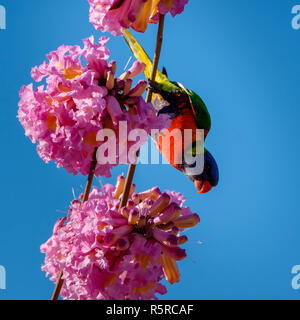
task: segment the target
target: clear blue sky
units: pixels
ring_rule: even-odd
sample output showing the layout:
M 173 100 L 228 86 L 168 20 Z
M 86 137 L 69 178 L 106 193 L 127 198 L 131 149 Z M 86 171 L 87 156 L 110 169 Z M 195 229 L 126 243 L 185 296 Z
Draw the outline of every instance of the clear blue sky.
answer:
M 300 263 L 299 168 L 299 136 L 300 32 L 291 28 L 291 8 L 300 1 L 242 0 L 190 0 L 184 13 L 175 19 L 166 18 L 165 39 L 160 66 L 165 65 L 171 79 L 179 81 L 200 94 L 209 108 L 214 124 L 205 143 L 218 161 L 220 172 L 220 185 L 206 196 L 197 194 L 192 183 L 170 166 L 139 166 L 135 178 L 139 191 L 157 184 L 163 189 L 177 190 L 185 195 L 191 208 L 201 216 L 201 224 L 186 234 L 191 238 L 187 246 L 188 258 L 179 264 L 182 275 L 181 283 L 168 287 L 167 299 L 300 299 L 300 292 L 291 288 L 291 267 Z M 19 88 L 30 81 L 30 67 L 42 63 L 45 54 L 63 44 L 81 44 L 81 39 L 92 35 L 101 36 L 88 21 L 88 4 L 86 0 L 19 1 L 15 0 L 0 0 L 7 10 L 7 31 L 0 30 L 0 135 L 1 139 L 0 178 L 1 209 L 0 236 L 0 264 L 7 269 L 7 291 L 0 290 L 0 299 L 49 299 L 54 286 L 40 269 L 43 259 L 38 247 L 51 235 L 54 222 L 66 212 L 73 197 L 72 186 L 78 196 L 86 179 L 79 175 L 75 177 L 52 164 L 46 165 L 40 159 L 16 118 Z M 119 66 L 125 66 L 130 54 L 122 38 L 118 37 L 108 43 L 112 58 L 117 59 Z M 156 28 L 151 26 L 145 35 L 138 37 L 152 55 Z M 127 169 L 123 166 L 115 169 L 111 180 L 102 180 L 114 182 L 116 176 Z

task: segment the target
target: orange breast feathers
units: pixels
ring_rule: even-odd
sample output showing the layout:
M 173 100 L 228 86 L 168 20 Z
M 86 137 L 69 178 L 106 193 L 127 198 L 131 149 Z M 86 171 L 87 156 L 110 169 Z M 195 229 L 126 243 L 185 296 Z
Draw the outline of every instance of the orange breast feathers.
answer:
M 172 120 L 170 128 L 162 131 L 157 138 L 158 146 L 159 150 L 162 154 L 166 161 L 179 170 L 179 164 L 183 163 L 183 152 L 186 147 L 190 146 L 193 141 L 196 141 L 197 137 L 196 133 L 197 125 L 193 114 L 191 110 L 186 107 L 181 113 L 181 114 Z M 189 129 L 191 133 L 187 134 L 187 130 L 184 134 L 184 129 Z

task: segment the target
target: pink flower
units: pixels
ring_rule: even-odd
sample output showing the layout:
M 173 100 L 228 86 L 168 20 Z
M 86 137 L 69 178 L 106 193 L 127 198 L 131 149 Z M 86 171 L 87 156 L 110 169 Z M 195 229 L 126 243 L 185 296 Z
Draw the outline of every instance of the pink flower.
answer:
M 38 67 L 33 68 L 31 74 L 34 80 L 39 82 L 46 78 L 46 86 L 42 85 L 34 89 L 33 84 L 21 87 L 18 117 L 25 130 L 25 134 L 30 138 L 33 143 L 38 142 L 37 150 L 41 158 L 47 163 L 53 159 L 58 167 L 63 167 L 69 172 L 75 174 L 79 172 L 85 175 L 89 172 L 92 157 L 95 147 L 101 146 L 104 142 L 97 141 L 97 133 L 102 129 L 112 129 L 116 135 L 117 152 L 115 164 L 97 164 L 95 174 L 109 177 L 111 168 L 119 163 L 118 158 L 127 159 L 127 152 L 133 142 L 127 141 L 128 148 L 119 148 L 119 121 L 127 123 L 127 135 L 132 128 L 143 129 L 148 133 L 154 128 L 161 129 L 169 124 L 165 117 L 157 117 L 152 104 L 146 104 L 142 96 L 146 88 L 146 81 L 141 81 L 132 88 L 134 78 L 144 71 L 145 65 L 136 61 L 129 70 L 119 77 L 116 76 L 116 61 L 108 62 L 109 51 L 105 45 L 108 39 L 104 37 L 100 39 L 98 44 L 94 42 L 94 37 L 83 40 L 85 47 L 73 46 L 62 46 L 47 55 L 48 60 Z
M 187 4 L 189 0 L 160 0 L 157 6 L 158 8 L 158 13 L 164 15 L 170 12 L 173 17 L 174 17 L 178 14 L 182 13 L 184 10 L 185 5 Z
M 144 192 L 134 193 L 135 185 L 132 186 L 128 204 L 119 211 L 119 205 L 125 182 L 125 177 L 119 177 L 116 186 L 105 185 L 102 191 L 94 187 L 88 201 L 82 204 L 78 199 L 73 201 L 67 217 L 59 220 L 54 227 L 53 234 L 49 240 L 41 246 L 41 250 L 45 255 L 45 263 L 42 268 L 49 275 L 54 282 L 62 269 L 64 282 L 61 293 L 63 299 L 90 300 L 157 299 L 156 294 L 166 294 L 166 289 L 160 282 L 164 278 L 172 284 L 181 280 L 177 262 L 186 257 L 186 251 L 179 247 L 187 241 L 187 237 L 180 234 L 185 227 L 192 227 L 199 223 L 199 217 L 191 212 L 189 208 L 183 206 L 184 199 L 181 194 L 168 191 L 162 193 L 157 186 Z
M 159 21 L 159 13 L 164 15 L 170 12 L 174 18 L 174 16 L 181 13 L 189 0 L 88 0 L 90 4 L 90 22 L 94 25 L 97 30 L 101 30 L 103 32 L 110 32 L 114 35 L 121 35 L 122 28 L 132 28 L 136 31 L 141 32 L 145 32 L 149 22 L 156 23 Z

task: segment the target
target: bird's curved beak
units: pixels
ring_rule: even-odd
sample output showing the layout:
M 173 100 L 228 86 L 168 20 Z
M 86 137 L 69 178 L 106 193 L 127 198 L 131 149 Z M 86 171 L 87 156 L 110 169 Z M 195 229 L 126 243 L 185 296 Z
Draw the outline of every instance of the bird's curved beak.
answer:
M 210 181 L 204 180 L 206 181 L 200 180 L 196 180 L 194 183 L 196 188 L 198 191 L 198 193 L 202 193 L 201 194 L 209 192 L 212 188 L 213 186 L 208 182 Z

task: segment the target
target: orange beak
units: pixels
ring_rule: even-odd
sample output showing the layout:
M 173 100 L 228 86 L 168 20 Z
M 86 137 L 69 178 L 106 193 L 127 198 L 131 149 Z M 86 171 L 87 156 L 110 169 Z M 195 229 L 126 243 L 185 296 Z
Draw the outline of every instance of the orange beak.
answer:
M 197 180 L 195 181 L 194 182 L 195 186 L 198 191 L 198 193 L 203 193 L 201 194 L 209 192 L 212 188 L 212 185 L 206 180 L 207 181 Z

